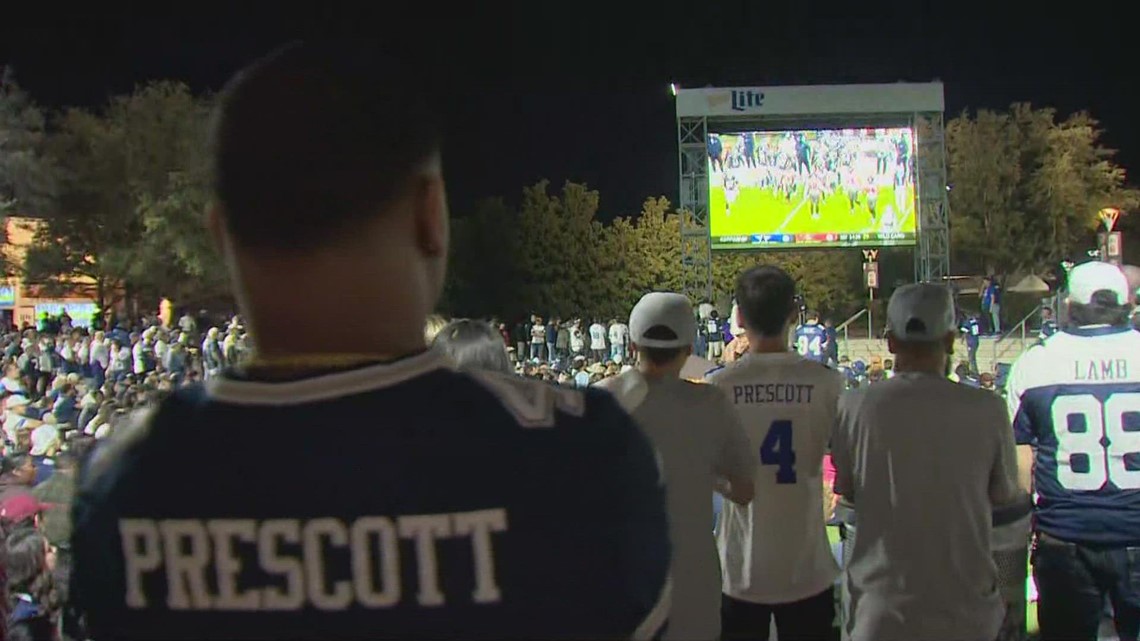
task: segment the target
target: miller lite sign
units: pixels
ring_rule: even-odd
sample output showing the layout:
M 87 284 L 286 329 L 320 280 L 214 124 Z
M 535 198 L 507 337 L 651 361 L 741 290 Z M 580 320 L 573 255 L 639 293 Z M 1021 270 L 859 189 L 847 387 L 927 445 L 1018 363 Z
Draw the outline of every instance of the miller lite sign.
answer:
M 763 106 L 765 95 L 762 91 L 751 89 L 746 89 L 742 90 L 731 90 L 731 108 L 735 111 L 741 112 L 759 108 Z

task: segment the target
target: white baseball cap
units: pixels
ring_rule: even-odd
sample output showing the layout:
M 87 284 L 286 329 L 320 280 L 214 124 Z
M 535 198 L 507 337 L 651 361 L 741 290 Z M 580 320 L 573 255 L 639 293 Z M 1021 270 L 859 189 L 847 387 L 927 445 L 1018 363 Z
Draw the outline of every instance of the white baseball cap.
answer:
M 954 304 L 951 292 L 947 287 L 932 283 L 919 283 L 902 286 L 895 291 L 889 301 L 887 311 L 888 330 L 899 340 L 917 342 L 930 342 L 942 340 L 949 334 L 955 331 L 956 323 Z
M 1094 261 L 1090 261 L 1074 267 L 1068 274 L 1068 301 L 1083 304 L 1090 304 L 1096 291 L 1107 290 L 1117 295 L 1117 304 L 1124 305 L 1130 304 L 1132 297 L 1130 292 L 1127 278 L 1122 270 L 1118 267 L 1109 263 Z
M 681 294 L 664 292 L 652 292 L 642 297 L 631 311 L 629 324 L 631 341 L 640 347 L 657 348 L 677 348 L 691 345 L 696 337 L 696 321 L 692 307 L 687 297 Z M 649 338 L 644 336 L 646 331 L 657 326 L 666 327 L 677 336 L 671 339 Z

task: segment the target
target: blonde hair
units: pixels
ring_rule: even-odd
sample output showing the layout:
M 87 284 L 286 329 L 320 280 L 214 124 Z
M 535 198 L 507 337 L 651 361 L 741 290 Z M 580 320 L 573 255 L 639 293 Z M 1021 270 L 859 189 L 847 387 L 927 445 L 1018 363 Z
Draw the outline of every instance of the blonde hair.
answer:
M 426 320 L 424 331 L 425 340 L 425 344 L 431 345 L 441 330 L 448 324 L 448 320 L 437 314 L 431 314 Z

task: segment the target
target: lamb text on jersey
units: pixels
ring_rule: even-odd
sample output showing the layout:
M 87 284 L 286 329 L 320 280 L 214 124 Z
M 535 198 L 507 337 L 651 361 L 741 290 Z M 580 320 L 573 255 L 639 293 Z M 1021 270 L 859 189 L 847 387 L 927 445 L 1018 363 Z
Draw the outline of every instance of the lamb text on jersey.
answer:
M 1129 378 L 1127 359 L 1107 359 L 1096 361 L 1074 361 L 1074 379 L 1080 381 L 1123 381 Z

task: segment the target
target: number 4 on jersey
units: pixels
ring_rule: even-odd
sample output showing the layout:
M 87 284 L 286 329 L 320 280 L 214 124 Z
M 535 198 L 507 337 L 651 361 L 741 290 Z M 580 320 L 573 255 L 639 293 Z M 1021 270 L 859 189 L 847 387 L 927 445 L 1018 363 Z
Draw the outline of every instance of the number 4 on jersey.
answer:
M 760 459 L 762 465 L 777 465 L 776 480 L 777 484 L 793 484 L 797 482 L 797 477 L 795 469 L 796 456 L 793 446 L 793 439 L 792 422 L 788 420 L 777 420 L 772 422 L 767 434 L 760 447 Z

